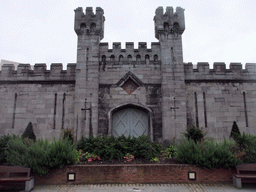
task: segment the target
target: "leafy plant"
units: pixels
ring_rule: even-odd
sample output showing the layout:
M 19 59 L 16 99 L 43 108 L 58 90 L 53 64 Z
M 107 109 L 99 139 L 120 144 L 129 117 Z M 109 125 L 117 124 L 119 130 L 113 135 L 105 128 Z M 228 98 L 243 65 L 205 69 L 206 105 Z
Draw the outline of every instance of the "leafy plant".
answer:
M 156 162 L 160 162 L 159 158 L 157 157 L 155 157 L 150 160 L 151 161 Z
M 242 136 L 240 133 L 240 135 L 236 133 L 234 134 L 236 143 L 238 144 L 240 149 L 247 149 L 250 144 L 250 141 L 251 139 L 249 135 L 243 132 Z
M 93 160 L 102 160 L 100 157 L 100 156 L 86 152 L 87 153 L 81 153 L 81 159 L 87 159 L 89 162 Z
M 36 139 L 36 135 L 34 133 L 33 127 L 31 122 L 30 121 L 26 128 L 24 132 L 21 137 L 23 138 L 27 138 L 32 139 L 35 143 Z
M 42 175 L 45 175 L 49 172 L 50 168 L 49 163 L 50 159 L 48 157 L 48 151 L 49 149 L 51 144 L 47 140 L 39 139 L 34 145 L 30 146 L 26 155 L 26 159 L 29 166 L 31 167 L 33 171 Z
M 199 167 L 209 168 L 212 169 L 218 167 L 233 167 L 239 163 L 241 163 L 231 151 L 231 147 L 235 145 L 234 142 L 224 140 L 224 142 L 217 142 L 214 140 L 206 141 L 202 143 L 197 142 L 197 143 L 190 139 L 191 140 L 184 140 L 180 141 L 177 145 L 177 160 L 181 161 L 188 164 L 200 166 Z
M 245 162 L 243 163 L 255 163 L 256 161 L 256 136 L 248 134 L 245 134 L 244 131 L 242 135 L 237 135 L 236 138 L 236 142 L 239 148 L 237 154 L 243 154 L 243 158 L 241 159 Z
M 251 141 L 251 145 L 249 145 L 247 151 L 246 149 L 246 154 L 244 159 L 244 163 L 255 163 L 256 161 L 256 139 L 255 139 Z
M 165 149 L 164 153 L 167 158 L 174 158 L 178 155 L 177 154 L 175 147 L 172 145 L 171 145 Z
M 144 135 L 137 138 L 133 137 L 126 137 L 123 135 L 117 138 L 113 136 L 107 137 L 95 137 L 95 138 L 92 136 L 88 138 L 81 137 L 83 138 L 78 142 L 77 147 L 78 151 L 80 149 L 89 153 L 96 154 L 101 157 L 102 157 L 103 160 L 108 160 L 112 161 L 114 159 L 121 159 L 128 153 L 133 154 L 135 157 L 149 159 L 149 160 L 153 157 L 155 157 L 160 154 L 161 150 L 161 145 L 151 141 L 149 136 L 144 136 Z
M 78 153 L 75 147 L 72 143 L 68 138 L 64 139 L 58 139 L 54 138 L 54 139 L 51 143 L 47 140 L 39 139 L 37 143 L 32 142 L 29 146 L 25 138 L 16 138 L 10 140 L 7 145 L 6 152 L 7 158 L 7 163 L 10 165 L 22 166 L 31 167 L 33 171 L 42 175 L 46 175 L 50 169 L 55 168 L 61 168 L 67 165 L 73 164 L 77 163 L 78 159 Z
M 133 160 L 134 158 L 134 156 L 129 153 L 127 153 L 123 158 L 127 160 L 127 162 L 129 162 Z
M 24 166 L 26 167 L 29 166 L 28 163 L 26 153 L 27 155 L 28 149 L 28 144 L 27 146 L 23 138 L 18 137 L 16 138 L 12 138 L 8 143 L 5 151 L 6 155 L 6 160 L 9 165 Z
M 74 155 L 76 152 L 75 145 L 73 145 L 71 141 L 67 138 L 63 139 L 57 139 L 53 138 L 55 139 L 51 142 L 47 151 L 47 154 L 49 166 L 51 168 L 62 168 L 66 165 L 75 164 L 76 162 L 75 155 Z
M 156 142 L 151 141 L 150 137 L 148 136 L 143 135 L 137 138 L 136 137 L 136 141 L 132 152 L 129 153 L 131 153 L 137 158 L 144 158 L 149 160 L 155 157 L 156 157 L 161 154 L 162 145 L 161 147 L 161 145 L 156 143 Z
M 189 140 L 191 139 L 196 143 L 202 141 L 204 139 L 205 133 L 203 130 L 203 128 L 196 127 L 195 125 L 190 125 L 192 126 L 188 126 L 185 133 L 184 132 L 184 136 Z
M 4 135 L 0 137 L 0 163 L 5 163 L 6 161 L 7 156 L 6 154 L 6 150 L 8 142 L 12 139 L 18 137 L 15 135 Z

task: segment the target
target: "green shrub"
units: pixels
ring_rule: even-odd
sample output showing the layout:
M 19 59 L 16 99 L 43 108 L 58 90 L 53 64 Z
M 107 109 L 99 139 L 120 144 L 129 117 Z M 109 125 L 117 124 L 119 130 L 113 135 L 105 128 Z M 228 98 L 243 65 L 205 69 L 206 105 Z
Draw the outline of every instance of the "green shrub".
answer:
M 34 172 L 38 173 L 41 175 L 45 175 L 49 172 L 50 168 L 49 164 L 48 151 L 50 147 L 50 143 L 46 140 L 40 139 L 34 145 L 30 146 L 28 151 L 26 155 L 27 162 Z
M 17 139 L 12 139 L 8 142 L 6 151 L 7 157 L 7 163 L 10 165 L 23 166 L 32 168 L 33 171 L 42 175 L 44 175 L 48 173 L 50 169 L 55 168 L 62 168 L 66 165 L 75 164 L 77 163 L 79 157 L 78 153 L 75 148 L 71 141 L 67 138 L 63 139 L 55 139 L 50 143 L 49 141 L 40 139 L 35 143 L 33 142 L 28 144 L 27 139 L 19 138 L 15 138 Z
M 202 141 L 204 139 L 205 133 L 203 132 L 203 128 L 199 128 L 194 125 L 190 125 L 192 126 L 188 126 L 185 133 L 184 132 L 185 137 L 189 140 L 192 139 L 195 143 L 198 142 Z
M 90 136 L 88 139 L 83 137 L 82 138 L 78 143 L 77 145 L 77 149 L 81 149 L 85 152 L 86 152 L 100 156 L 103 160 L 108 160 L 112 161 L 114 159 L 122 159 L 125 154 L 126 154 L 124 148 L 124 143 L 113 136 L 107 137 L 106 136 L 100 137 L 96 137 Z
M 0 163 L 4 163 L 6 162 L 6 158 L 7 156 L 5 150 L 6 152 L 7 144 L 9 141 L 10 140 L 13 138 L 15 138 L 18 136 L 14 135 L 4 135 L 0 137 Z
M 177 160 L 190 164 L 199 166 L 200 167 L 208 168 L 212 169 L 218 167 L 233 167 L 239 163 L 240 163 L 236 156 L 232 153 L 230 149 L 235 144 L 230 141 L 224 140 L 225 141 L 219 143 L 214 140 L 206 141 L 203 143 L 196 143 L 192 140 L 181 140 L 177 145 Z
M 166 148 L 164 152 L 167 158 L 175 158 L 177 156 L 177 152 L 175 147 L 172 145 L 170 145 L 170 146 Z
M 11 165 L 22 166 L 29 167 L 27 159 L 27 154 L 29 146 L 26 144 L 24 139 L 19 137 L 15 138 L 13 138 L 8 142 L 6 150 L 6 159 L 8 164 Z
M 23 138 L 27 138 L 32 139 L 35 143 L 36 139 L 36 135 L 34 133 L 33 127 L 31 122 L 30 121 L 26 128 L 24 132 L 21 137 Z
M 239 146 L 240 150 L 245 150 L 246 153 L 244 159 L 243 158 L 244 163 L 255 163 L 256 161 L 256 136 L 251 135 L 249 134 L 245 134 L 244 131 L 242 135 L 237 137 L 236 141 Z
M 238 133 L 233 133 L 233 137 L 232 137 L 235 141 L 237 145 L 237 147 L 234 147 L 234 152 L 238 157 L 239 159 L 243 160 L 244 163 L 255 163 L 256 161 L 256 136 L 244 133 L 244 131 L 242 135 L 241 136 L 240 132 Z
M 161 154 L 162 145 L 161 147 L 161 145 L 156 143 L 156 142 L 151 141 L 150 137 L 148 136 L 142 135 L 136 139 L 136 142 L 133 149 L 133 152 L 128 152 L 132 154 L 137 158 L 144 158 L 149 160 L 156 157 L 157 156 Z
M 247 149 L 251 142 L 252 137 L 248 134 L 245 134 L 244 131 L 242 135 L 240 134 L 234 133 L 233 136 L 235 137 L 235 141 L 241 150 L 242 149 Z
M 113 136 L 107 137 L 95 137 L 95 138 L 92 136 L 87 139 L 87 138 L 82 137 L 82 139 L 78 142 L 77 147 L 78 150 L 81 149 L 85 152 L 86 152 L 100 156 L 103 160 L 108 160 L 112 161 L 114 159 L 122 159 L 127 153 L 131 154 L 135 156 L 135 158 L 144 158 L 149 160 L 155 157 L 160 154 L 161 150 L 161 145 L 151 141 L 149 136 L 144 136 L 144 135 L 137 138 L 133 137 L 126 137 L 123 135 L 117 138 Z
M 244 163 L 255 163 L 256 161 L 256 140 L 255 138 L 252 142 L 251 140 L 251 145 L 249 145 L 247 151 L 246 149 L 246 154 L 244 159 Z
M 76 150 L 75 145 L 72 144 L 72 140 L 71 142 L 68 138 L 62 139 L 57 139 L 53 138 L 55 139 L 50 143 L 49 148 L 47 151 L 47 155 L 49 164 L 48 164 L 50 168 L 62 168 L 66 165 L 75 164 L 76 162 Z

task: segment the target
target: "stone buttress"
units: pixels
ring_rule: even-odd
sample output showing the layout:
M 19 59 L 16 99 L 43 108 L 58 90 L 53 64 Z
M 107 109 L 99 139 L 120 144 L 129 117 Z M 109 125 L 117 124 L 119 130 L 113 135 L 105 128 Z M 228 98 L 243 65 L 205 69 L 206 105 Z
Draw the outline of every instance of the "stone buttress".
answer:
M 155 37 L 159 40 L 161 49 L 161 53 L 162 85 L 162 111 L 163 133 L 163 139 L 166 140 L 166 139 L 171 140 L 178 137 L 183 132 L 187 125 L 186 120 L 186 92 L 183 60 L 182 47 L 182 41 L 181 36 L 185 28 L 184 13 L 184 9 L 177 7 L 175 14 L 172 7 L 167 7 L 165 13 L 163 13 L 163 8 L 159 6 L 156 10 L 156 14 L 154 18 L 155 24 Z
M 83 135 L 87 136 L 92 134 L 97 137 L 98 129 L 98 100 L 99 78 L 99 72 L 98 68 L 99 60 L 98 53 L 99 55 L 99 47 L 100 41 L 103 37 L 104 31 L 104 22 L 103 9 L 96 7 L 96 13 L 93 12 L 92 7 L 87 7 L 84 14 L 81 6 L 75 10 L 75 30 L 78 36 L 77 51 L 76 81 L 75 98 L 75 118 L 77 123 L 76 128 L 77 132 L 76 134 L 78 140 Z

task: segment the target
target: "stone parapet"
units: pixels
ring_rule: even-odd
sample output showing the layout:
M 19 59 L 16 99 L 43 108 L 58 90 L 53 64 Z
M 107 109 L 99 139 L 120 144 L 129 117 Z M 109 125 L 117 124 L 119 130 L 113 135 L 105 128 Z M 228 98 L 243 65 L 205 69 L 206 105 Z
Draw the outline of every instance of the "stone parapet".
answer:
M 242 64 L 240 63 L 230 63 L 229 68 L 227 68 L 226 64 L 222 62 L 215 62 L 213 65 L 213 69 L 209 69 L 209 63 L 205 62 L 198 62 L 196 66 L 195 66 L 191 63 L 184 63 L 185 77 L 186 81 L 201 80 L 213 81 L 218 80 L 224 80 L 247 81 L 256 80 L 256 63 L 246 63 L 245 68 L 245 69 L 242 68 Z
M 47 68 L 46 64 L 42 63 L 43 64 L 35 64 L 34 66 L 34 70 L 31 69 L 31 65 L 29 64 L 19 64 L 16 71 L 13 64 L 4 64 L 0 72 L 0 81 L 45 81 L 49 80 L 74 81 L 75 79 L 76 73 L 75 75 L 76 69 L 76 64 L 71 64 L 71 63 L 67 65 L 67 70 L 63 70 L 63 66 L 62 63 L 55 63 L 51 64 L 50 70 L 47 70 Z
M 112 48 L 113 49 L 109 49 L 109 44 L 104 42 L 100 44 L 100 60 L 103 61 L 120 61 L 120 62 L 129 60 L 130 61 L 147 61 L 145 60 L 152 61 L 156 61 L 160 60 L 160 54 L 161 52 L 160 47 L 160 43 L 156 42 L 152 42 L 151 45 L 151 49 L 148 48 L 146 42 L 139 42 L 138 45 L 138 49 L 134 49 L 134 43 L 132 42 L 126 42 L 126 44 L 125 49 L 121 49 L 121 42 L 114 42 Z

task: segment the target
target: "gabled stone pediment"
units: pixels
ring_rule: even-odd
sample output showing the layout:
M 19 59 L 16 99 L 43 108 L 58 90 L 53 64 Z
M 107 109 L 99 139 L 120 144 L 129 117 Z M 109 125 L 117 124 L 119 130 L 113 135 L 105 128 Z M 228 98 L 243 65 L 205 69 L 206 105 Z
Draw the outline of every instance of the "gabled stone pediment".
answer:
M 117 86 L 122 87 L 124 91 L 126 91 L 129 95 L 133 93 L 138 87 L 143 86 L 143 82 L 131 72 L 129 71 L 130 72 L 126 73 L 124 77 L 120 79 L 118 83 L 117 82 Z

